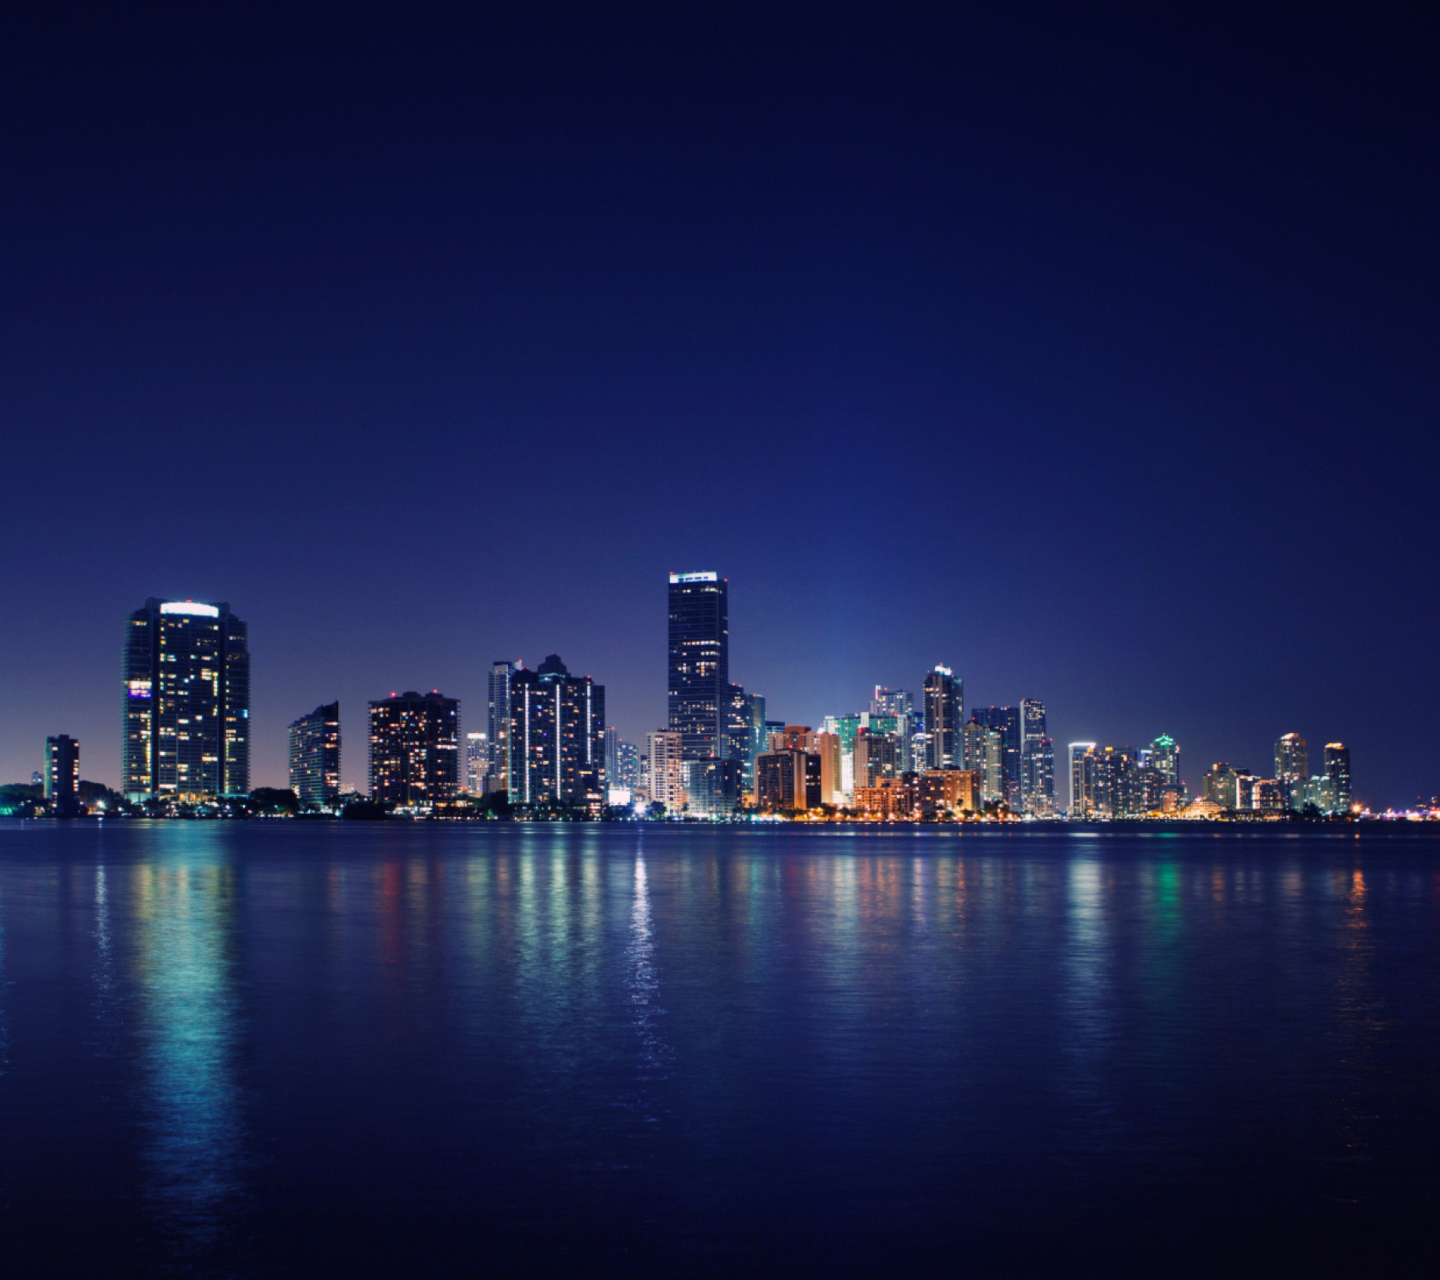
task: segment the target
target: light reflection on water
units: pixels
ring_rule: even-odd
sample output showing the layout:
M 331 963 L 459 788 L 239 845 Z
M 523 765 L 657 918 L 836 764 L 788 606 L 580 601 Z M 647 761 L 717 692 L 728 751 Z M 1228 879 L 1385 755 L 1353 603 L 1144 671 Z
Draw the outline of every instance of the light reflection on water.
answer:
M 114 1164 L 116 1213 L 134 1196 L 179 1263 L 226 1257 L 291 1210 L 345 1258 L 341 1226 L 423 1212 L 432 1225 L 471 1221 L 534 1252 L 597 1230 L 672 1242 L 674 1269 L 794 1218 L 824 1219 L 840 1260 L 895 1221 L 960 1242 L 1013 1213 L 1124 1215 L 1135 1195 L 1212 1196 L 1238 1222 L 1246 1199 L 1298 1178 L 1301 1207 L 1376 1204 L 1395 1190 L 1388 1166 L 1414 1172 L 1440 1135 L 1428 1068 L 1440 1053 L 1426 1010 L 1440 1005 L 1440 879 L 1406 846 L 1090 833 L 1041 838 L 515 826 L 496 828 L 138 825 L 107 830 L 103 850 L 78 826 L 34 856 L 0 827 L 0 1006 L 0 1123 L 38 1151 L 72 1063 L 54 1048 L 80 1044 L 113 1097 L 94 1122 L 92 1148 L 45 1157 Z
M 165 857 L 130 867 L 130 896 L 135 926 L 135 975 L 140 994 L 142 1091 L 140 1115 L 145 1134 L 140 1155 L 147 1178 L 143 1191 L 182 1252 L 216 1247 L 226 1230 L 226 1218 L 237 1208 L 244 1137 L 235 1059 L 242 1018 L 235 973 L 236 875 L 228 861 L 216 861 L 214 843 L 207 830 L 192 843 L 172 846 Z

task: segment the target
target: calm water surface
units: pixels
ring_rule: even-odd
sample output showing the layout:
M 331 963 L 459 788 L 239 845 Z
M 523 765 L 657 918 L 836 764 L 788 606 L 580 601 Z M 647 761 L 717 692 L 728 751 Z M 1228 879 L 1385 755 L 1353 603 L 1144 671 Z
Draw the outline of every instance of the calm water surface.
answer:
M 405 1275 L 616 1270 L 637 1274 L 1429 1273 L 1430 1237 L 1440 1203 L 1440 842 L 1428 833 L 1075 829 L 979 832 L 265 823 L 0 824 L 0 1270 L 5 1274 Z

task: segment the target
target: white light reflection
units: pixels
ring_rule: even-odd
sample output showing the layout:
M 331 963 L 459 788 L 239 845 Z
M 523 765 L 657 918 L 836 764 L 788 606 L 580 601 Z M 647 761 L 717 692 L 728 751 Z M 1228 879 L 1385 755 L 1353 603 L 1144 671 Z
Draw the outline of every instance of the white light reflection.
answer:
M 665 1077 L 673 1052 L 661 1033 L 665 1011 L 659 1002 L 660 988 L 656 965 L 646 865 L 642 851 L 637 854 L 634 872 L 634 894 L 630 925 L 630 938 L 626 950 L 628 998 L 631 1012 L 631 1024 L 640 1040 L 640 1081 L 655 1081 Z M 637 1101 L 643 1119 L 650 1125 L 659 1121 L 641 1096 Z

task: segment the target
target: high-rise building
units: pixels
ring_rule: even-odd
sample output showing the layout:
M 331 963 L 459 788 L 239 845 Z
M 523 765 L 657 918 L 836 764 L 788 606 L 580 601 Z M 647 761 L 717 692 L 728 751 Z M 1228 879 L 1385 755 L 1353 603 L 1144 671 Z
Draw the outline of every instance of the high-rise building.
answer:
M 465 789 L 472 795 L 483 795 L 487 793 L 491 766 L 491 756 L 488 732 L 466 732 L 465 737 Z
M 419 808 L 453 800 L 459 790 L 459 702 L 434 691 L 427 694 L 409 691 L 369 703 L 370 798 L 378 803 Z
M 594 806 L 605 803 L 604 688 L 587 676 L 572 676 L 558 656 L 551 653 L 535 671 L 517 670 L 510 678 L 510 802 L 518 807 L 556 804 Z
M 821 802 L 821 760 L 818 755 L 803 750 L 783 749 L 760 754 L 756 761 L 756 801 L 759 808 L 769 812 L 818 808 Z
M 1068 815 L 1071 820 L 1082 820 L 1091 816 L 1094 810 L 1094 797 L 1088 762 L 1097 746 L 1095 742 L 1077 742 L 1069 744 L 1070 776 L 1070 790 Z
M 341 739 L 338 701 L 323 705 L 292 723 L 288 730 L 289 762 L 289 784 L 305 809 L 329 810 L 338 807 L 341 782 Z
M 1324 761 L 1325 775 L 1331 784 L 1333 791 L 1335 810 L 1342 813 L 1349 812 L 1352 804 L 1349 749 L 1343 743 L 1327 743 L 1324 748 Z
M 686 802 L 685 794 L 681 739 L 679 733 L 669 730 L 658 730 L 647 735 L 648 776 L 647 785 L 650 802 L 664 805 L 667 812 L 678 812 Z
M 61 817 L 73 816 L 78 810 L 79 758 L 79 742 L 68 735 L 47 736 L 45 747 L 44 797 L 52 812 Z
M 871 715 L 902 716 L 914 717 L 914 696 L 906 691 L 893 689 L 876 685 L 870 706 Z
M 959 768 L 962 762 L 961 732 L 964 721 L 963 683 L 949 668 L 938 665 L 924 677 L 925 727 L 928 736 L 928 768 Z
M 607 777 L 607 785 L 610 792 L 622 791 L 632 798 L 640 787 L 640 753 L 638 745 L 619 739 L 616 749 L 616 774 L 612 777 Z
M 1035 699 L 1023 699 L 1020 704 L 1019 715 L 1021 743 L 1020 748 L 1020 787 L 1023 812 L 1034 817 L 1049 817 L 1054 815 L 1054 781 L 1053 744 L 1046 732 L 1046 713 L 1044 704 Z
M 860 729 L 854 740 L 852 769 L 853 783 L 852 789 L 875 786 L 880 778 L 899 778 L 903 772 L 899 740 L 895 734 L 874 730 L 867 726 Z
M 1022 734 L 1020 708 L 1008 706 L 1002 707 L 991 706 L 987 708 L 977 708 L 972 711 L 971 719 L 997 732 L 1001 738 L 1002 797 L 1013 813 L 1021 812 L 1023 803 L 1022 780 Z
M 492 665 L 488 678 L 488 741 L 490 756 L 490 765 L 487 789 L 493 792 L 508 791 L 510 787 L 511 750 L 510 743 L 511 708 L 511 682 L 517 671 L 523 670 L 523 661 L 495 660 Z
M 975 772 L 979 778 L 983 803 L 990 804 L 1004 801 L 1006 797 L 1004 766 L 1004 745 L 1001 733 L 973 718 L 962 730 L 962 763 L 965 770 Z
M 133 802 L 155 797 L 184 801 L 201 801 L 249 795 L 250 669 L 246 625 L 232 614 L 228 604 L 150 599 L 127 620 L 123 663 L 125 698 L 122 768 L 124 793 Z
M 731 818 L 739 808 L 741 770 L 739 761 L 712 758 L 681 762 L 685 791 L 685 808 L 688 816 L 713 819 Z
M 1238 807 L 1238 783 L 1239 773 L 1226 762 L 1216 762 L 1205 776 L 1203 784 L 1203 797 L 1225 810 L 1232 810 Z
M 839 736 L 832 732 L 821 731 L 814 735 L 814 749 L 820 760 L 820 803 L 838 806 L 844 804 L 844 794 L 841 782 L 841 753 Z
M 1286 733 L 1275 744 L 1275 770 L 1277 780 L 1284 784 L 1308 779 L 1309 773 L 1308 750 L 1305 739 L 1296 733 Z
M 726 758 L 726 711 L 729 689 L 728 646 L 728 582 L 712 572 L 670 573 L 669 578 L 668 617 L 668 729 L 681 735 L 682 759 Z
M 1162 734 L 1152 741 L 1144 762 L 1157 771 L 1166 784 L 1177 787 L 1180 783 L 1180 746 L 1169 734 Z

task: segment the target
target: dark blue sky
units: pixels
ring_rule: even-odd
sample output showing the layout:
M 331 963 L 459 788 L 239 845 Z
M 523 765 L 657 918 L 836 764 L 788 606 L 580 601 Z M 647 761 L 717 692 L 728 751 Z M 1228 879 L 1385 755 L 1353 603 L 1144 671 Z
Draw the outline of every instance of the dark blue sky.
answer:
M 341 699 L 347 781 L 364 782 L 364 701 L 398 689 L 437 687 L 462 697 L 467 728 L 481 727 L 488 661 L 556 652 L 606 684 L 613 722 L 632 739 L 664 719 L 665 572 L 715 568 L 731 580 L 732 674 L 790 722 L 863 708 L 874 682 L 913 688 L 937 660 L 962 673 L 971 704 L 1044 698 L 1055 738 L 1139 744 L 1165 730 L 1180 739 L 1191 784 L 1215 758 L 1266 773 L 1280 732 L 1351 743 L 1358 796 L 1381 805 L 1440 790 L 1440 683 L 1434 657 L 1440 191 L 1436 11 L 998 5 L 990 15 L 896 8 L 509 6 L 157 6 L 138 15 L 55 5 L 5 19 L 0 36 L 0 402 L 5 600 L 0 638 L 0 776 L 11 781 L 38 767 L 45 733 L 78 735 L 84 776 L 118 782 L 122 617 L 151 594 L 227 600 L 252 628 L 256 784 L 284 782 L 284 725 L 323 700 Z

